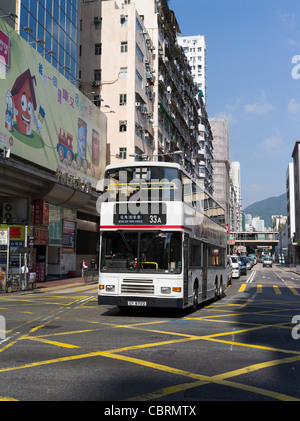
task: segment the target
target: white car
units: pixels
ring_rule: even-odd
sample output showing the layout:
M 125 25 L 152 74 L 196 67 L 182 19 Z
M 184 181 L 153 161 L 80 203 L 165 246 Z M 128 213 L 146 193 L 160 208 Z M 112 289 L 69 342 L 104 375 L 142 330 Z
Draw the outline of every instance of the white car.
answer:
M 232 255 L 234 256 L 230 256 L 231 260 L 232 272 L 232 278 L 239 278 L 240 276 L 240 272 L 239 257 L 236 255 Z
M 264 256 L 263 261 L 263 267 L 270 266 L 268 267 L 272 267 L 272 260 L 271 256 Z

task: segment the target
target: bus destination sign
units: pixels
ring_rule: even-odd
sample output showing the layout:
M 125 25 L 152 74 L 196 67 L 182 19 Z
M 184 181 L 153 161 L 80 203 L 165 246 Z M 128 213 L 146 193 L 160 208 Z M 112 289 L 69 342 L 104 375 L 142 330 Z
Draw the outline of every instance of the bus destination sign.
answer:
M 117 203 L 115 207 L 114 218 L 114 224 L 117 225 L 157 225 L 166 225 L 166 203 L 155 203 L 141 204 L 140 211 L 138 211 L 138 206 L 134 205 L 131 210 L 131 204 L 125 203 Z

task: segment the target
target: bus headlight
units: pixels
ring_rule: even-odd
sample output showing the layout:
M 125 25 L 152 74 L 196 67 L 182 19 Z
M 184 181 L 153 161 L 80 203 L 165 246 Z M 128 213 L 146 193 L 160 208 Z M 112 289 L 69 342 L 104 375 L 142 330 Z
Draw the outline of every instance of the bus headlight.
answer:
M 161 287 L 161 293 L 164 294 L 170 294 L 171 292 L 171 288 L 169 287 Z
M 115 290 L 115 285 L 106 285 L 105 290 L 106 288 L 106 291 L 110 292 L 114 292 Z

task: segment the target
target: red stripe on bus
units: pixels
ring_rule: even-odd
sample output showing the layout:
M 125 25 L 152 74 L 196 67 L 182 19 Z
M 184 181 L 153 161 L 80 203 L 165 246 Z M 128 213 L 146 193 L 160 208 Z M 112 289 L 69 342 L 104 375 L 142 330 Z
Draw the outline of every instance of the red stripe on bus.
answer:
M 184 229 L 192 232 L 192 229 L 187 227 L 182 226 L 178 226 L 154 225 L 138 225 L 140 226 L 134 225 L 100 225 L 100 230 L 103 229 L 108 229 L 112 230 L 121 229 L 127 228 L 125 229 L 150 229 L 148 228 L 157 229 Z

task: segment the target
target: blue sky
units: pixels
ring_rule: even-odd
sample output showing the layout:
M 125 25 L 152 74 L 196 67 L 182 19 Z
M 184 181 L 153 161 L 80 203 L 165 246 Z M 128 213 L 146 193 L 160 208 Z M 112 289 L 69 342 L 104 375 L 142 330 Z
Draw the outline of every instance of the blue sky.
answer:
M 205 35 L 207 47 L 207 109 L 209 117 L 222 116 L 227 118 L 229 124 L 230 146 L 230 161 L 239 161 L 241 165 L 241 190 L 243 207 L 260 200 L 285 193 L 286 172 L 296 140 L 300 138 L 300 66 L 296 67 L 300 60 L 300 0 L 170 0 L 169 7 L 174 11 L 183 36 L 198 35 Z

